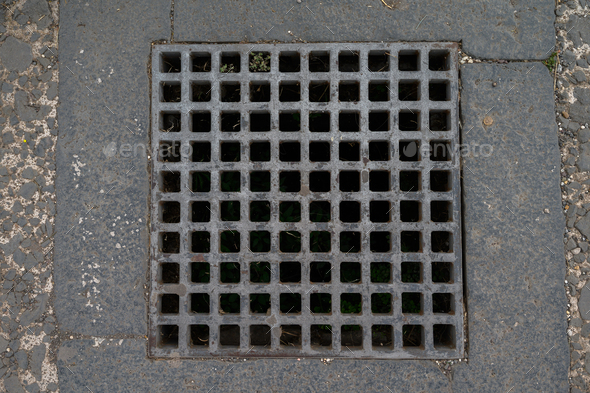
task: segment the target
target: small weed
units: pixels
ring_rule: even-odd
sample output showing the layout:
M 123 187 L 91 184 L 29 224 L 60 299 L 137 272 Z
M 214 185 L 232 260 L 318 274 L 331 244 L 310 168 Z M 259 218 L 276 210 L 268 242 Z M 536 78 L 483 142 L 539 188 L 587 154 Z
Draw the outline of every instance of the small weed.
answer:
M 234 65 L 230 64 L 223 64 L 220 68 L 220 72 L 223 73 L 233 73 L 235 72 L 235 68 Z
M 557 52 L 553 52 L 550 57 L 546 60 L 542 62 L 549 70 L 551 72 L 553 72 L 556 66 L 557 62 Z
M 249 68 L 251 72 L 270 72 L 270 55 L 266 55 L 262 52 L 256 53 L 252 52 L 250 56 L 250 61 Z

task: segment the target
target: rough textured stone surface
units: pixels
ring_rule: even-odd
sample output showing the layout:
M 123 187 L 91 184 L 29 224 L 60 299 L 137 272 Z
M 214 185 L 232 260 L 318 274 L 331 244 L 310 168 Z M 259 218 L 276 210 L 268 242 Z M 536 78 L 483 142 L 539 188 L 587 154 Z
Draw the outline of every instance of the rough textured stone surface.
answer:
M 590 213 L 587 213 L 586 215 L 575 224 L 575 226 L 586 238 L 590 238 Z
M 578 307 L 580 312 L 580 316 L 585 320 L 590 320 L 590 290 L 587 289 L 589 288 L 584 287 L 581 291 L 580 297 L 578 301 Z
M 32 61 L 32 53 L 31 46 L 27 43 L 21 41 L 11 36 L 9 36 L 0 47 L 0 61 L 8 70 L 21 72 L 26 70 Z

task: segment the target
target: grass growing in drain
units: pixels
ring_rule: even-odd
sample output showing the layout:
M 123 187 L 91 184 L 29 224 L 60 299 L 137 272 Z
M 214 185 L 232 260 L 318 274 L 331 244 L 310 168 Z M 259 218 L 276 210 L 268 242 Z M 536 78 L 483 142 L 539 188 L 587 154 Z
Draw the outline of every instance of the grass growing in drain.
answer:
M 220 270 L 220 279 L 222 283 L 238 283 L 240 280 L 240 267 L 239 263 L 228 262 L 230 263 L 222 263 Z
M 197 262 L 191 264 L 191 281 L 198 283 L 208 283 L 210 280 L 210 264 L 205 262 Z
M 250 207 L 250 220 L 254 222 L 266 222 L 270 220 L 270 203 L 267 201 L 254 201 L 256 202 L 251 202 Z
M 250 308 L 253 313 L 266 313 L 270 307 L 270 294 L 250 294 Z
M 310 207 L 310 220 L 313 222 L 329 222 L 331 218 L 330 211 L 330 202 L 311 202 Z
M 285 231 L 280 233 L 280 250 L 283 252 L 294 252 L 296 253 L 301 251 L 301 236 L 299 232 L 293 231 Z
M 379 313 L 383 314 L 390 313 L 392 309 L 391 305 L 391 301 L 392 295 L 389 293 L 373 293 L 371 296 L 371 305 L 372 313 Z
M 270 72 L 270 55 L 266 55 L 261 52 L 257 53 L 251 52 L 250 59 L 249 68 L 251 72 Z
M 270 233 L 266 231 L 250 231 L 251 251 L 254 252 L 270 252 Z
M 329 232 L 325 231 L 312 231 L 310 234 L 310 246 L 311 252 L 329 252 L 331 249 L 331 237 Z
M 391 278 L 391 268 L 389 262 L 376 262 L 371 264 L 371 272 L 370 270 L 371 278 L 372 283 L 388 283 Z
M 551 72 L 553 72 L 556 66 L 557 62 L 557 52 L 553 52 L 550 57 L 546 60 L 542 62 L 549 70 Z
M 281 222 L 299 222 L 301 218 L 301 207 L 299 202 L 282 202 L 279 207 L 279 217 Z
M 237 294 L 220 294 L 220 308 L 223 313 L 240 313 L 240 296 Z
M 267 262 L 252 262 L 250 266 L 250 281 L 254 283 L 270 283 L 270 264 Z
M 198 192 L 209 192 L 210 190 L 211 180 L 210 173 L 208 172 L 198 172 L 193 174 L 193 191 Z

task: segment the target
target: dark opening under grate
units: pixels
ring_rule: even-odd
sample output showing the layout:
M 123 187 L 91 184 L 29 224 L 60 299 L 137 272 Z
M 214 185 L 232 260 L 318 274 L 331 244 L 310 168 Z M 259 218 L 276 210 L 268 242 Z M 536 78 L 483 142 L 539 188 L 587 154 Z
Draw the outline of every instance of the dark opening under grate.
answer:
M 152 60 L 152 114 L 153 165 L 151 254 L 150 355 L 156 357 L 242 356 L 247 357 L 451 358 L 463 357 L 463 311 L 457 106 L 458 102 L 456 45 L 447 43 L 383 44 L 327 44 L 155 45 Z

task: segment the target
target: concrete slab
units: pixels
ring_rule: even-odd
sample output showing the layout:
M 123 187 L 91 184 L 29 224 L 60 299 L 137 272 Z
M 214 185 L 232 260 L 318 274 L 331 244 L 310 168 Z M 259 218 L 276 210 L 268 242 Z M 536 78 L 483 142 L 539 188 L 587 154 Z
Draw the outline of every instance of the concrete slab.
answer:
M 550 0 L 536 1 L 533 6 L 525 2 L 490 1 L 485 3 L 455 0 L 440 1 L 436 0 L 385 0 L 394 8 L 390 9 L 377 0 L 354 1 L 290 2 L 276 0 L 261 2 L 237 2 L 229 0 L 179 0 L 174 2 L 174 40 L 178 42 L 253 42 L 274 40 L 284 42 L 299 40 L 314 42 L 337 41 L 462 41 L 464 51 L 472 56 L 489 59 L 546 59 L 555 45 L 554 14 L 554 2 Z

